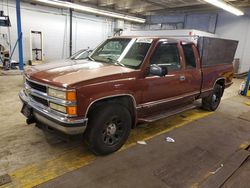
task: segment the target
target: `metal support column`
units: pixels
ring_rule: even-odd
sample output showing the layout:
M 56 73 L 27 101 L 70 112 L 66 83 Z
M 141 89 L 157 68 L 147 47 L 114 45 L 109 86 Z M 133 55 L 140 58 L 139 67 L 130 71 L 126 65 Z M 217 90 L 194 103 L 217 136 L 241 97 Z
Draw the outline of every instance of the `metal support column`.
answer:
M 70 29 L 69 36 L 70 34 L 69 39 L 69 51 L 71 57 L 72 55 L 72 15 L 73 17 L 72 13 L 73 15 L 73 11 L 70 7 Z
M 24 69 L 23 64 L 23 53 L 22 38 L 22 33 L 21 18 L 20 4 L 20 0 L 16 0 L 16 10 L 17 24 L 17 28 L 18 44 L 19 60 L 19 69 L 22 70 Z

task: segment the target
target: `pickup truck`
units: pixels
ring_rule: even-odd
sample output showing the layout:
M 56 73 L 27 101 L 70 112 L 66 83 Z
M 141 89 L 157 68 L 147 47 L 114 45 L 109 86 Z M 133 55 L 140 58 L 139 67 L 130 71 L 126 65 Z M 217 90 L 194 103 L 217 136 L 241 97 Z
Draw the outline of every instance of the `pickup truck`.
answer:
M 132 128 L 135 128 L 137 124 L 151 122 L 183 111 L 194 107 L 193 102 L 198 99 L 202 99 L 202 107 L 207 110 L 212 111 L 216 110 L 219 105 L 224 89 L 232 85 L 233 71 L 232 63 L 238 42 L 230 40 L 200 37 L 197 44 L 190 42 L 164 37 L 114 37 L 106 40 L 95 49 L 87 59 L 78 61 L 67 60 L 63 62 L 51 63 L 28 67 L 24 73 L 24 88 L 19 94 L 23 106 L 21 112 L 26 116 L 28 124 L 35 123 L 47 129 L 61 132 L 72 135 L 77 134 L 82 134 L 90 150 L 98 155 L 104 155 L 117 151 L 126 141 Z

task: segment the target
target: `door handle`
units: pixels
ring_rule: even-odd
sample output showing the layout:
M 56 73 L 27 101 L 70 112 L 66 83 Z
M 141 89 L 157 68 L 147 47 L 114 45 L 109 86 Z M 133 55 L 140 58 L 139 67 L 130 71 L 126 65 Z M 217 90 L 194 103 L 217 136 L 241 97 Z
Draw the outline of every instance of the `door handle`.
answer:
M 184 81 L 185 80 L 185 76 L 180 76 L 180 81 Z

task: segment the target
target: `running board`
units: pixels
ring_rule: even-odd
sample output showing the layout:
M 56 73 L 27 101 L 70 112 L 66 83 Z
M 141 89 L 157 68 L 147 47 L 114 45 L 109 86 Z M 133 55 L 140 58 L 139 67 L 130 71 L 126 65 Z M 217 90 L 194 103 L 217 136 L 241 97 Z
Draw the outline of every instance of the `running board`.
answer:
M 170 110 L 154 116 L 151 116 L 143 118 L 139 118 L 138 120 L 139 122 L 143 122 L 148 123 L 156 121 L 164 118 L 178 114 L 182 112 L 196 108 L 197 108 L 197 105 L 192 104 L 190 105 L 184 106 L 180 108 L 174 110 Z

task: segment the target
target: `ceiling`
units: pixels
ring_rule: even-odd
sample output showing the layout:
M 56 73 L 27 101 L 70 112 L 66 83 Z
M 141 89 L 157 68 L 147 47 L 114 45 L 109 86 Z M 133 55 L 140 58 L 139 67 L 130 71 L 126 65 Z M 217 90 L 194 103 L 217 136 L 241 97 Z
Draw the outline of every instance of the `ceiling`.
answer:
M 76 3 L 103 9 L 108 10 L 129 14 L 140 16 L 153 15 L 163 13 L 174 13 L 178 12 L 185 13 L 183 12 L 202 11 L 206 11 L 217 10 L 219 9 L 209 4 L 202 0 L 63 0 L 66 1 L 70 1 Z M 238 8 L 242 9 L 250 7 L 250 0 L 223 0 L 226 2 Z M 26 1 L 30 1 L 34 4 L 35 0 L 23 0 Z
M 105 8 L 111 9 L 128 13 L 140 15 L 142 16 L 156 14 L 164 11 L 165 12 L 174 12 L 178 11 L 181 12 L 185 12 L 199 10 L 206 10 L 217 9 L 213 6 L 208 4 L 202 0 L 78 0 L 73 2 L 85 3 L 83 4 L 89 4 L 100 7 Z M 239 8 L 243 8 L 250 7 L 250 0 L 224 0 L 230 4 Z

